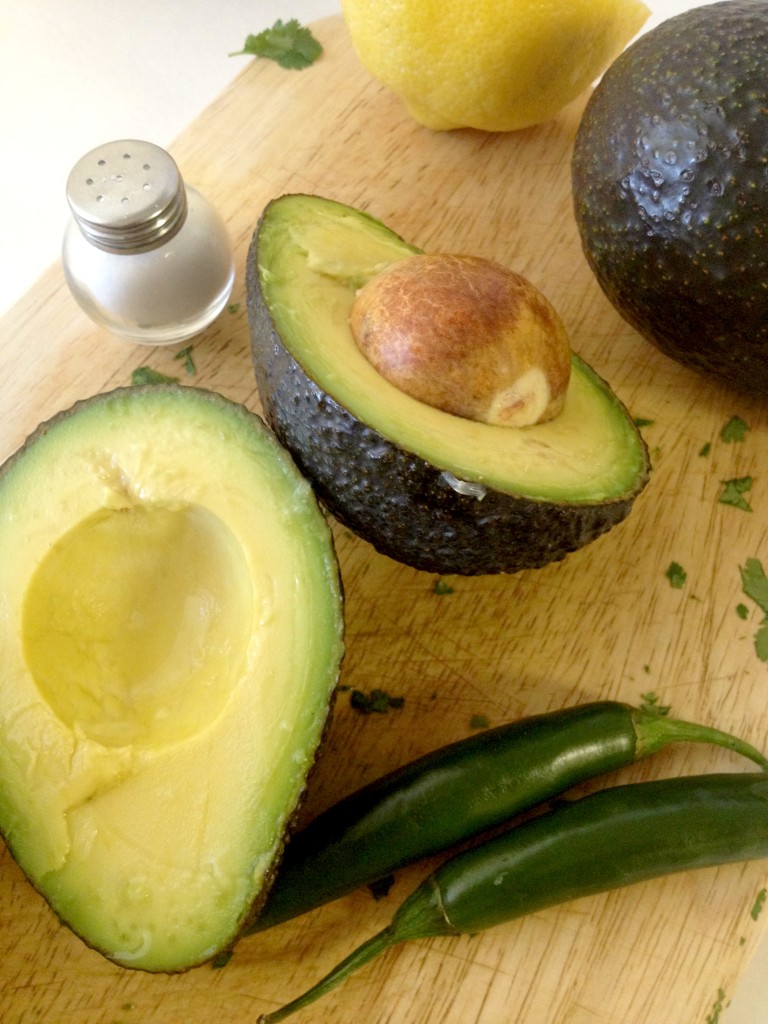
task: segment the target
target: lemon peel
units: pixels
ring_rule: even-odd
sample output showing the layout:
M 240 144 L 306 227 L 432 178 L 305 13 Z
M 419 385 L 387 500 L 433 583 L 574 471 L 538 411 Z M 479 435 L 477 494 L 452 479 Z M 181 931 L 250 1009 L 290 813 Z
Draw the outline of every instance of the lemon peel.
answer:
M 366 71 L 401 98 L 414 120 L 437 131 L 467 127 L 490 131 L 512 131 L 549 121 L 591 84 L 641 28 L 651 13 L 641 0 L 471 0 L 342 0 L 342 12 L 354 49 Z

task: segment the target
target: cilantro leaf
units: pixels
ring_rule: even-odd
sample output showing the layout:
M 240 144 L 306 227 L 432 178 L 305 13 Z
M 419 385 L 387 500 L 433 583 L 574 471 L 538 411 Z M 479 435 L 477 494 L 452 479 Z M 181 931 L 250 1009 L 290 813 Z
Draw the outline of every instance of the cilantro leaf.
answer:
M 641 698 L 642 702 L 641 707 L 642 711 L 651 712 L 663 716 L 667 716 L 671 709 L 671 705 L 666 705 L 660 704 L 658 695 L 651 691 L 641 694 Z
M 740 567 L 743 591 L 745 595 L 752 599 L 768 617 L 768 580 L 760 560 L 756 558 L 748 558 L 745 567 Z
M 185 372 L 190 375 L 195 374 L 196 368 L 193 356 L 193 347 L 190 345 L 177 352 L 174 357 L 175 360 L 183 360 Z
M 709 455 L 712 447 L 711 442 L 707 442 L 699 449 L 698 454 L 701 457 L 705 457 Z
M 750 913 L 753 920 L 757 921 L 761 913 L 766 900 L 768 897 L 768 890 L 763 887 L 758 893 Z
M 376 713 L 385 714 L 391 709 L 398 709 L 404 707 L 404 697 L 392 697 L 385 691 L 379 688 L 374 688 L 368 695 L 356 689 L 351 692 L 350 703 L 353 708 L 365 714 Z
M 679 589 L 683 587 L 687 578 L 687 573 L 679 563 L 672 561 L 667 569 L 665 574 L 672 587 Z
M 178 382 L 178 378 L 166 375 L 147 366 L 142 366 L 132 371 L 131 384 L 135 386 L 150 384 L 174 383 Z
M 433 587 L 433 592 L 437 595 L 449 595 L 454 593 L 454 588 L 443 579 L 437 579 Z
M 706 1020 L 706 1024 L 719 1024 L 720 1020 L 720 1016 L 723 1011 L 726 994 L 723 989 L 718 989 L 718 997 L 713 1007 L 712 1013 L 707 1015 Z
M 266 29 L 257 34 L 248 34 L 242 50 L 230 54 L 230 56 L 248 55 L 270 59 L 287 69 L 304 69 L 316 61 L 322 53 L 322 47 L 308 28 L 301 26 L 297 19 L 292 19 L 285 23 L 279 18 L 271 28 Z
M 742 419 L 738 415 L 733 415 L 722 428 L 720 434 L 721 440 L 725 443 L 736 443 L 744 441 L 746 433 L 749 429 L 749 425 Z
M 754 638 L 755 649 L 758 657 L 761 661 L 768 662 L 768 581 L 761 562 L 755 558 L 750 558 L 744 567 L 740 567 L 743 592 L 755 602 L 764 614 L 764 619 Z
M 754 638 L 755 651 L 759 659 L 764 662 L 768 662 L 768 624 L 763 624 L 758 630 Z
M 744 495 L 749 492 L 753 484 L 753 480 L 751 476 L 740 477 L 721 481 L 724 489 L 719 498 L 719 503 L 732 506 L 747 511 L 752 512 L 751 506 Z

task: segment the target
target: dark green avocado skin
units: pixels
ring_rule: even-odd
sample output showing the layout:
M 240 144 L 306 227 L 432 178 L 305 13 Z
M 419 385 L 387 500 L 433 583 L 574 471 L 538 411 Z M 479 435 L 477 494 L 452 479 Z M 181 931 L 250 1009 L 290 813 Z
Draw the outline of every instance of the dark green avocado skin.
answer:
M 574 145 L 572 168 L 574 210 L 586 258 L 609 300 L 635 329 L 678 362 L 713 374 L 736 389 L 768 398 L 768 4 L 763 0 L 728 0 L 690 10 L 666 21 L 639 38 L 611 66 L 587 104 Z
M 265 418 L 283 446 L 287 448 L 319 498 L 338 521 L 374 546 L 379 552 L 416 569 L 441 574 L 476 575 L 506 573 L 542 567 L 587 544 L 624 519 L 630 513 L 636 492 L 620 499 L 589 505 L 555 505 L 488 490 L 482 498 L 461 494 L 448 483 L 441 470 L 389 440 L 352 415 L 312 380 L 287 350 L 276 331 L 258 282 L 258 226 L 247 256 L 246 285 L 254 370 Z

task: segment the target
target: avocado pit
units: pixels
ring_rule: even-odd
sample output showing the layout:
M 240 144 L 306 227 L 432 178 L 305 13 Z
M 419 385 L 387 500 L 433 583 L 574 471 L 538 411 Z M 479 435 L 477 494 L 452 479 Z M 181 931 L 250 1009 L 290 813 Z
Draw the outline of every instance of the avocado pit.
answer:
M 350 328 L 359 350 L 384 378 L 405 393 L 437 409 L 475 421 L 501 426 L 520 427 L 549 421 L 560 413 L 566 397 L 571 367 L 571 349 L 565 326 L 550 301 L 525 277 L 489 259 L 464 254 L 418 254 L 396 262 L 369 281 L 357 292 L 350 315 Z

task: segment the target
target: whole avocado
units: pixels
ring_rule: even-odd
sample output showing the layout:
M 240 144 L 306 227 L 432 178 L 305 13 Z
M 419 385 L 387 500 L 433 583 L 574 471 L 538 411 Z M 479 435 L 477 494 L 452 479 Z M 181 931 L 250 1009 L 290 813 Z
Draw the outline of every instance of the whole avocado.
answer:
M 686 365 L 706 371 L 743 392 L 768 397 L 768 4 L 763 0 L 728 0 L 690 10 L 667 20 L 637 40 L 616 60 L 590 97 L 577 133 L 572 162 L 574 212 L 585 255 L 605 294 L 627 322 L 669 356 Z

